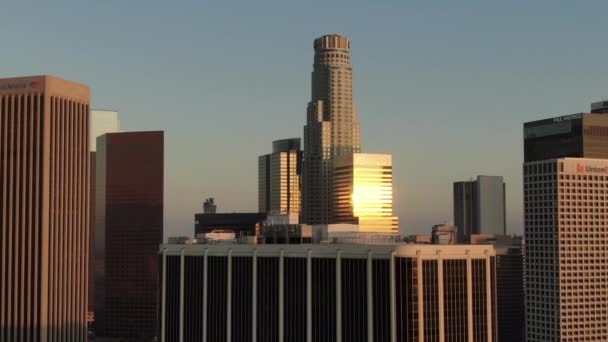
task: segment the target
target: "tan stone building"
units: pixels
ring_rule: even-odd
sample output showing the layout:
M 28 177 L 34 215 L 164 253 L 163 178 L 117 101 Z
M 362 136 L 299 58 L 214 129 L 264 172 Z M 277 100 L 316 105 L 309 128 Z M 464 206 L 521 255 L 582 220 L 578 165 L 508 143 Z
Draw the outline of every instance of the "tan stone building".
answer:
M 524 164 L 525 246 L 527 337 L 529 342 L 552 341 L 608 341 L 608 172 L 608 160 L 581 158 L 562 158 L 528 162 Z
M 88 86 L 50 76 L 0 79 L 0 334 L 0 341 L 86 341 L 87 289 L 89 230 L 89 114 L 90 90 Z
M 350 62 L 350 39 L 339 35 L 331 34 L 319 38 L 314 41 L 315 56 L 312 75 L 311 100 L 308 105 L 306 124 L 304 128 L 303 185 L 302 208 L 302 219 L 304 223 L 315 224 L 322 224 L 331 223 L 333 216 L 333 171 L 335 158 L 359 152 L 361 148 L 359 123 L 353 98 L 352 66 Z

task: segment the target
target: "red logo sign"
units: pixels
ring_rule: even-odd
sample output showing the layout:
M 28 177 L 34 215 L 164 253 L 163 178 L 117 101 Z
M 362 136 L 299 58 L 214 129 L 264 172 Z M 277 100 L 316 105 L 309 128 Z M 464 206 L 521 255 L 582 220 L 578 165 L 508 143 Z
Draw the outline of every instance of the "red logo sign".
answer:
M 34 81 L 30 83 L 30 87 L 34 89 L 38 89 L 40 86 L 40 82 L 36 81 Z
M 581 164 L 577 164 L 576 167 L 577 172 L 580 173 L 585 172 L 585 166 Z

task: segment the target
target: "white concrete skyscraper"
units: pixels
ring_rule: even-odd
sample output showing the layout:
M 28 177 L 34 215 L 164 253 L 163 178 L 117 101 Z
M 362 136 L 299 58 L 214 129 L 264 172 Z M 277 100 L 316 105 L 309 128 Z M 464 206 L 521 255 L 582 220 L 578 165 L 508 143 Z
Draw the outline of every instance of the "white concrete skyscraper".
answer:
M 334 159 L 341 156 L 347 156 L 353 153 L 360 152 L 360 132 L 359 123 L 353 98 L 352 66 L 350 62 L 350 39 L 339 35 L 333 34 L 315 39 L 314 44 L 315 55 L 312 75 L 311 100 L 308 105 L 307 114 L 307 122 L 304 128 L 304 147 L 303 170 L 302 219 L 304 223 L 316 224 L 321 223 L 331 223 L 333 216 L 333 187 Z

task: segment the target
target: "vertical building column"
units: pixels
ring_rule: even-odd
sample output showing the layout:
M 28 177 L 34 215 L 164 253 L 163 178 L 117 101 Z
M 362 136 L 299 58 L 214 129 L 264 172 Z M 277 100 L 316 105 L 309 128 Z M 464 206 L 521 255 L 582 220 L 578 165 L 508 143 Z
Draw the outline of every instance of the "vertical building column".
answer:
M 444 283 L 443 260 L 441 250 L 437 250 L 437 262 L 438 264 L 437 269 L 438 275 L 437 273 L 438 285 L 438 296 L 439 326 L 439 342 L 445 342 L 445 332 L 444 309 L 445 311 L 444 304 Z
M 397 326 L 396 328 L 397 323 L 396 314 L 397 316 L 396 309 L 396 285 L 395 262 L 395 253 L 393 250 L 390 255 L 390 320 L 391 342 L 397 342 Z
M 342 342 L 342 305 L 341 307 L 342 300 L 341 296 L 342 292 L 341 287 L 341 261 L 342 251 L 338 249 L 336 256 L 336 342 Z
M 306 285 L 307 293 L 307 314 L 306 318 L 307 332 L 307 342 L 312 342 L 312 283 L 312 251 L 309 249 L 307 253 L 307 287 Z
M 280 252 L 279 265 L 279 327 L 278 325 L 279 331 L 279 342 L 284 342 L 284 251 L 282 248 Z
M 203 320 L 202 325 L 203 329 L 203 342 L 207 342 L 207 324 L 208 318 L 207 320 L 208 314 L 208 248 L 205 248 L 204 252 L 203 263 L 203 309 Z
M 368 342 L 374 342 L 374 330 L 373 319 L 374 321 L 373 312 L 373 303 L 374 305 L 373 296 L 373 252 L 369 249 L 367 259 L 367 312 L 368 338 Z
M 185 272 L 185 258 L 184 254 L 186 249 L 182 247 L 180 257 L 180 285 L 179 308 L 179 342 L 184 342 L 184 304 Z
M 231 308 L 232 304 L 232 295 L 231 291 L 232 285 L 232 249 L 228 250 L 227 271 L 227 290 L 226 297 L 227 295 L 226 306 L 226 313 L 227 311 L 226 318 L 227 322 L 226 327 L 226 337 L 227 335 L 226 341 L 231 342 L 231 334 L 232 316 L 232 312 Z
M 167 251 L 165 247 L 162 252 L 162 276 L 161 308 L 161 339 L 160 337 L 161 342 L 165 342 L 166 330 L 166 288 L 167 258 Z
M 254 249 L 253 253 L 252 268 L 252 342 L 257 342 L 257 249 Z
M 487 332 L 488 336 L 487 341 L 489 342 L 493 342 L 494 333 L 493 332 L 493 326 L 492 322 L 494 318 L 494 311 L 492 297 L 494 290 L 492 287 L 491 276 L 493 271 L 491 267 L 491 262 L 488 249 L 485 251 L 486 269 L 486 275 L 485 279 L 486 291 L 486 308 L 487 316 L 486 314 L 487 322 Z
M 468 330 L 469 342 L 475 342 L 473 338 L 473 332 L 474 334 L 473 325 L 473 298 L 472 300 L 473 293 L 472 289 L 473 285 L 472 280 L 472 262 L 470 253 L 470 249 L 466 251 L 467 259 L 467 303 L 468 311 L 467 309 L 468 321 Z
M 421 251 L 416 251 L 417 271 L 417 278 L 418 316 L 419 341 L 420 342 L 424 342 L 425 338 L 424 329 L 424 303 L 425 301 L 423 287 L 423 275 L 424 277 L 422 255 Z

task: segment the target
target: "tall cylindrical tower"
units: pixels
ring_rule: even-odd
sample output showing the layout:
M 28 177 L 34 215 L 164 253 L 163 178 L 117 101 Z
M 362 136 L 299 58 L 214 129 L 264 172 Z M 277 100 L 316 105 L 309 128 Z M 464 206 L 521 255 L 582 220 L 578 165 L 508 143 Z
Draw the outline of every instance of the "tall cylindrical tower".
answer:
M 308 105 L 307 122 L 304 128 L 304 137 L 302 222 L 314 224 L 331 223 L 333 215 L 333 161 L 336 157 L 349 155 L 355 152 L 360 152 L 360 129 L 353 98 L 352 66 L 350 62 L 350 39 L 339 35 L 333 34 L 315 39 L 314 44 L 315 51 L 311 87 L 311 100 Z

